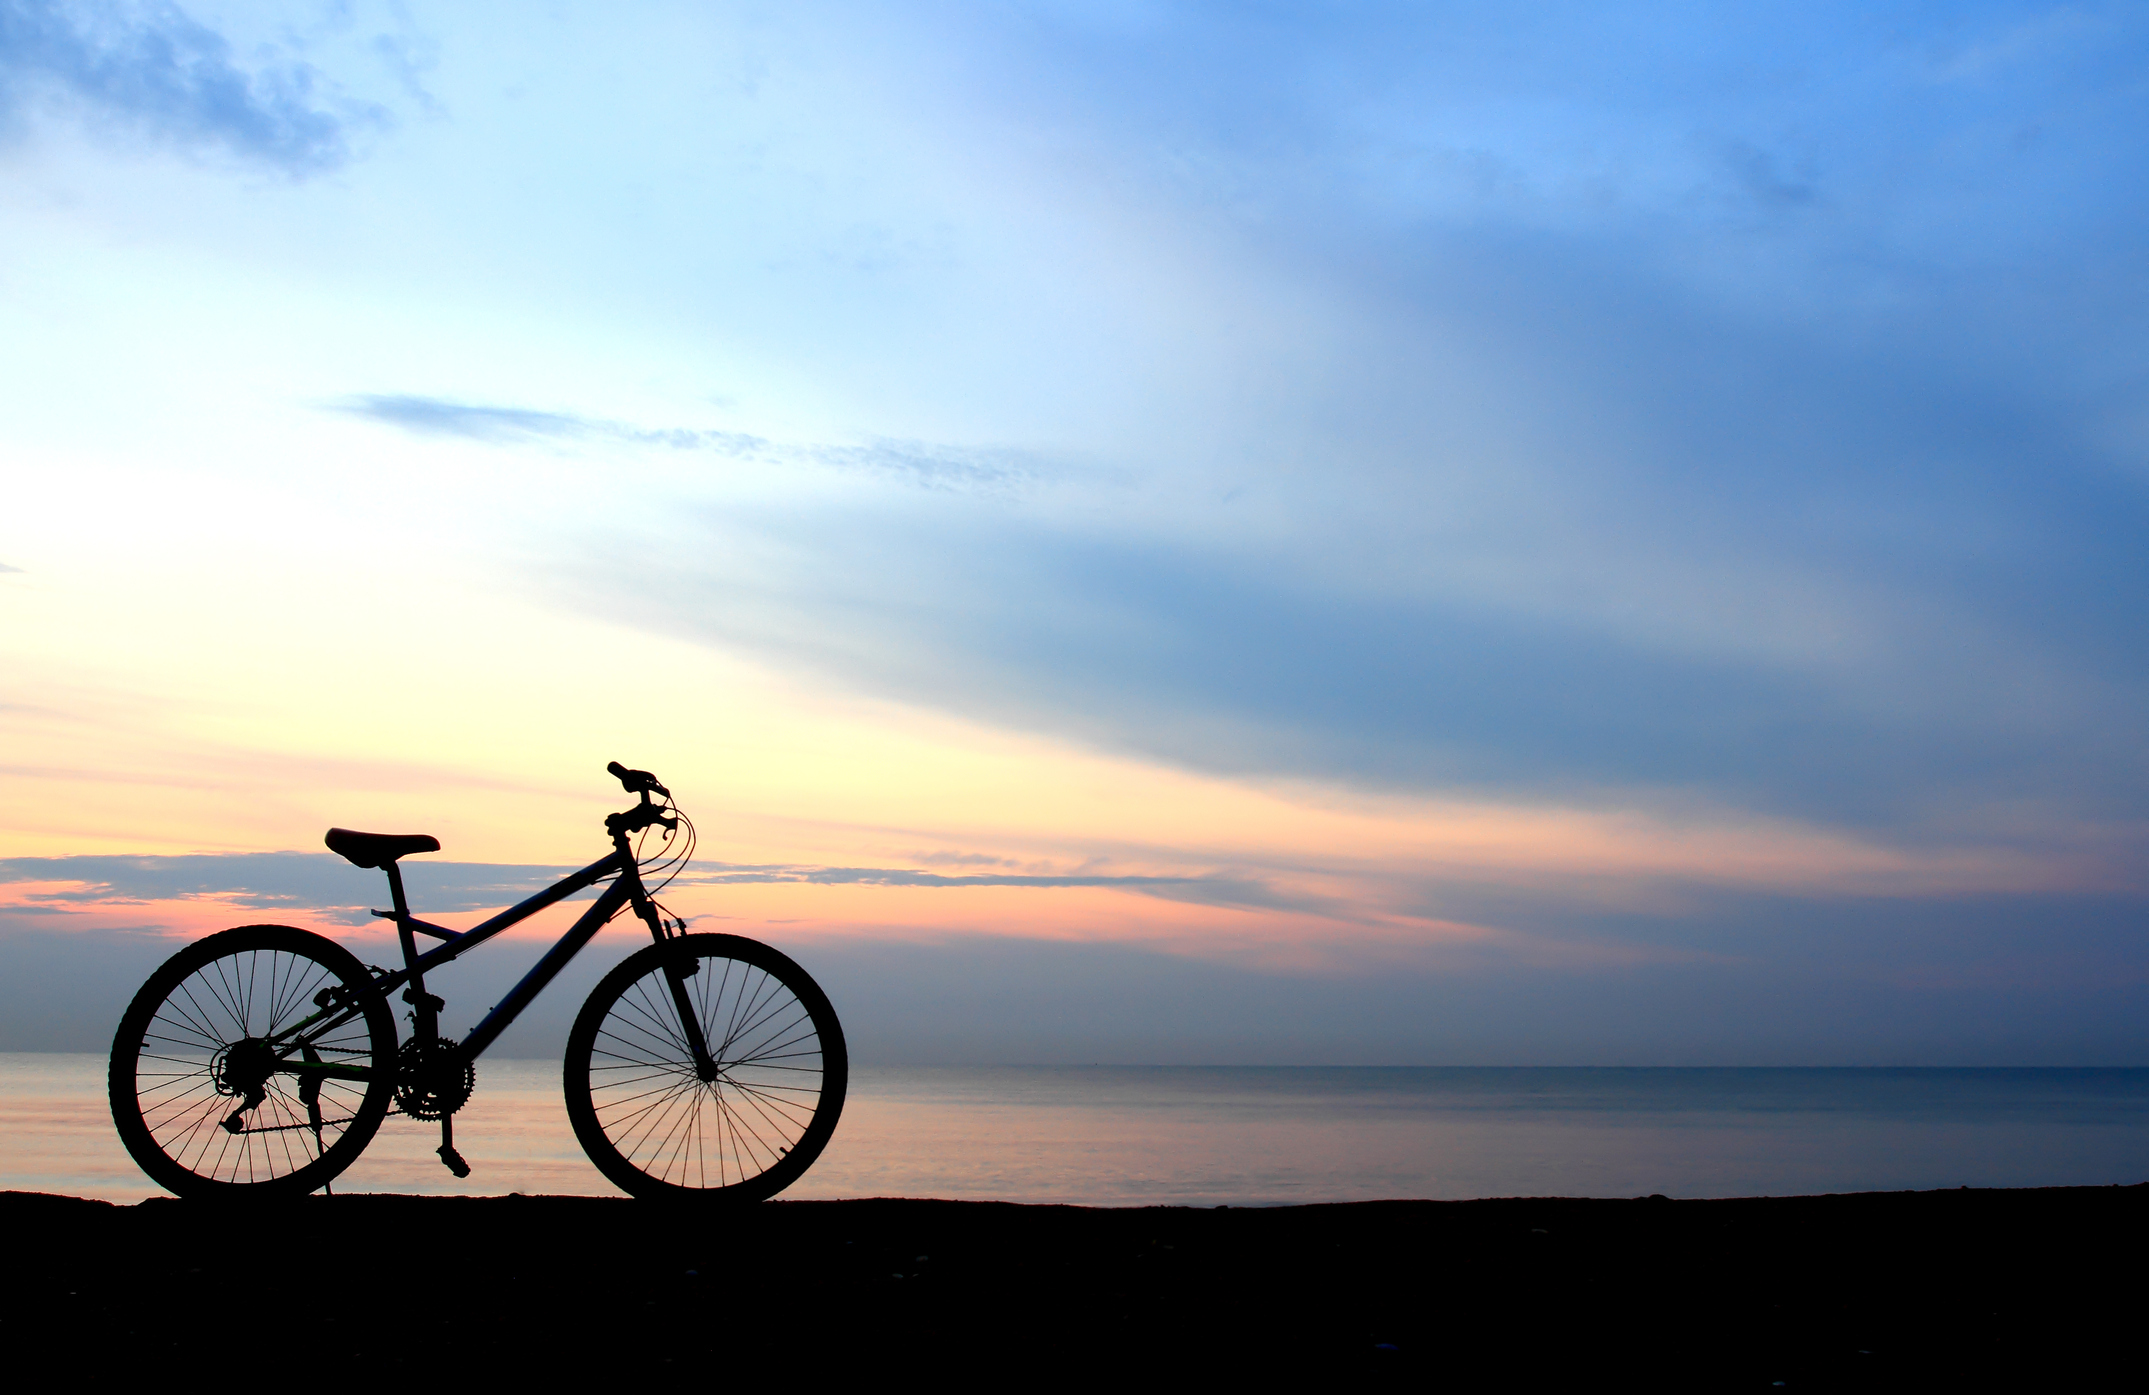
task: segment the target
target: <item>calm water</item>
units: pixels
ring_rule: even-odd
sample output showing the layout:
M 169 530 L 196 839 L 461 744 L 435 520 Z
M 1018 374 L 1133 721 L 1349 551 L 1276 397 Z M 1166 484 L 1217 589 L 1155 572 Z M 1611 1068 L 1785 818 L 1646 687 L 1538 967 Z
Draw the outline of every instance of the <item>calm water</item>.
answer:
M 2149 1071 L 1040 1068 L 859 1069 L 835 1142 L 790 1197 L 927 1196 L 1111 1205 L 1284 1203 L 1402 1197 L 1459 1198 L 1500 1195 L 1723 1196 L 1941 1187 L 2132 1183 L 2149 1179 Z M 481 1061 L 478 1093 L 457 1120 L 456 1141 L 476 1171 L 458 1182 L 431 1156 L 438 1130 L 393 1118 L 336 1190 L 444 1193 L 612 1193 L 572 1140 L 554 1061 Z M 117 1143 L 104 1102 L 102 1056 L 0 1054 L 0 1189 L 41 1190 L 127 1201 L 155 1193 Z

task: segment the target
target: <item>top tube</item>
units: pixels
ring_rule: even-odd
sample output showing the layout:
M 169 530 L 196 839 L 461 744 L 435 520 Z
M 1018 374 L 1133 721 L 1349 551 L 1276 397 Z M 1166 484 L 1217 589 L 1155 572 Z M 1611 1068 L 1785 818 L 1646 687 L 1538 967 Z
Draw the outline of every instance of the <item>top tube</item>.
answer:
M 421 973 L 439 964 L 449 962 L 470 948 L 609 876 L 634 870 L 631 858 L 619 849 L 520 903 L 505 910 L 470 930 L 418 957 L 415 968 Z

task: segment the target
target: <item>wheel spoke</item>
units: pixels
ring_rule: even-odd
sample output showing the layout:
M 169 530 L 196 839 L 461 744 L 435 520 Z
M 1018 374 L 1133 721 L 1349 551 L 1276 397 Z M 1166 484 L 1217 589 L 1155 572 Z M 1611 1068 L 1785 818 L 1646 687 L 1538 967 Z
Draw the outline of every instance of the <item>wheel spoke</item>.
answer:
M 613 1180 L 629 1191 L 733 1192 L 763 1196 L 793 1178 L 819 1151 L 841 1105 L 844 1067 L 838 1034 L 833 1060 L 824 1033 L 835 1027 L 817 988 L 783 957 L 749 942 L 743 957 L 730 951 L 737 939 L 688 936 L 698 969 L 681 980 L 683 1004 L 670 979 L 679 947 L 645 949 L 606 980 L 578 1020 L 570 1052 L 570 1112 L 585 1146 Z M 716 1072 L 707 1080 L 687 1045 L 678 1014 L 682 1006 L 694 1013 Z
M 270 1184 L 296 1191 L 310 1190 L 340 1171 L 370 1139 L 387 1107 L 395 1033 L 384 1003 L 357 1007 L 343 1020 L 316 1024 L 305 1046 L 367 1071 L 365 1081 L 299 1072 L 281 1058 L 298 1053 L 298 1043 L 269 1044 L 279 1031 L 313 1011 L 312 999 L 326 984 L 363 988 L 369 976 L 341 947 L 308 932 L 280 927 L 249 927 L 213 936 L 181 951 L 145 985 L 124 1020 L 112 1070 L 112 1104 L 123 1142 L 155 1180 L 182 1194 Z M 236 1117 L 236 1132 L 223 1126 Z

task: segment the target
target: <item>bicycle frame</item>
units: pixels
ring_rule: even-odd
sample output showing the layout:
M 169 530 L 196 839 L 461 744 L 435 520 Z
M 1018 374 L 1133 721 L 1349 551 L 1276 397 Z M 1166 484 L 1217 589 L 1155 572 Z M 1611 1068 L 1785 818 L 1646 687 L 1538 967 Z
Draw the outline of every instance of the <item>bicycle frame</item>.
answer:
M 342 1063 L 290 1059 L 292 1053 L 358 1015 L 365 1003 L 410 984 L 418 991 L 405 995 L 419 1010 L 419 1036 L 431 1038 L 436 999 L 429 1000 L 422 987 L 424 972 L 449 962 L 513 926 L 610 876 L 616 879 L 455 1049 L 464 1060 L 473 1060 L 491 1045 L 582 948 L 631 901 L 659 944 L 667 938 L 662 921 L 642 885 L 636 860 L 622 835 L 612 853 L 468 931 L 459 932 L 425 922 L 410 913 L 396 863 L 385 863 L 396 910 L 374 913 L 397 924 L 406 966 L 379 974 L 360 993 L 337 996 L 268 1041 L 280 1051 L 280 1071 L 364 1080 L 373 1077 L 371 1068 Z M 697 1058 L 707 1054 L 697 1024 L 688 1013 L 687 1029 Z M 413 932 L 445 941 L 420 955 Z M 675 977 L 674 992 L 683 991 Z
M 694 858 L 695 827 L 653 773 L 607 765 L 636 805 L 603 816 L 609 852 L 506 907 L 467 917 L 473 929 L 450 929 L 413 915 L 399 860 L 441 848 L 434 836 L 328 829 L 323 844 L 353 866 L 386 876 L 393 906 L 371 914 L 394 924 L 401 962 L 392 969 L 365 962 L 318 930 L 285 924 L 240 925 L 189 944 L 167 959 L 133 996 L 115 1032 L 106 1087 L 119 1140 L 150 1177 L 179 1196 L 298 1195 L 323 1189 L 357 1160 L 392 1115 L 438 1126 L 438 1158 L 459 1179 L 474 1171 L 455 1146 L 454 1124 L 477 1090 L 475 1059 L 499 1043 L 540 995 L 556 986 L 571 960 L 610 923 L 640 919 L 654 944 L 632 940 L 601 956 L 564 1044 L 561 1080 L 568 1123 L 595 1167 L 633 1197 L 760 1200 L 795 1182 L 826 1147 L 844 1105 L 849 1054 L 832 1005 L 806 970 L 776 948 L 732 933 L 695 933 L 657 899 Z M 450 1008 L 428 989 L 428 975 L 573 897 L 582 905 L 547 922 L 552 934 L 517 950 L 488 1008 L 467 1000 L 452 1018 L 464 1039 L 441 1033 Z
M 394 918 L 405 941 L 406 967 L 376 979 L 378 993 L 391 993 L 403 985 L 421 981 L 424 972 L 451 962 L 479 944 L 616 872 L 619 876 L 461 1043 L 462 1055 L 473 1060 L 492 1044 L 564 967 L 630 901 L 645 902 L 634 859 L 617 851 L 464 933 L 459 933 L 418 920 L 400 903 Z M 411 931 L 441 939 L 445 943 L 422 954 L 415 954 Z M 391 878 L 398 902 L 402 901 L 399 875 Z

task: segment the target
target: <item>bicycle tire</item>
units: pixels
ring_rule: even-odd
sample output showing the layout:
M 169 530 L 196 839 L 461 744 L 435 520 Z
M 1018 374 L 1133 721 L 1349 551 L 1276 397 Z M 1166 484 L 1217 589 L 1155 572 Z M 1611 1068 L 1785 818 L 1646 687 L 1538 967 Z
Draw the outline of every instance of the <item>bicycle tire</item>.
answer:
M 826 996 L 804 969 L 773 947 L 730 934 L 693 934 L 637 951 L 609 973 L 586 1000 L 570 1033 L 563 1074 L 568 1115 L 583 1149 L 606 1178 L 634 1197 L 748 1202 L 766 1199 L 794 1183 L 822 1153 L 841 1114 L 847 1088 L 848 1058 L 841 1027 Z M 664 973 L 666 958 L 682 954 L 696 965 L 685 986 L 719 1070 L 716 1080 L 700 1079 Z
M 284 1029 L 318 1010 L 314 997 L 329 987 L 361 988 L 373 977 L 348 950 L 321 935 L 287 926 L 254 925 L 219 932 L 184 948 L 161 966 L 135 995 L 115 1035 L 107 1081 L 112 1114 L 121 1140 L 143 1171 L 164 1188 L 183 1197 L 295 1196 L 312 1192 L 347 1168 L 376 1134 L 393 1097 L 396 1032 L 390 1008 L 380 996 L 367 1001 L 360 1015 L 310 1046 L 333 1059 L 371 1069 L 364 1082 L 324 1076 L 309 1105 L 305 1081 L 272 1069 L 261 1077 L 259 1103 L 246 1105 L 230 1065 L 233 1048 Z M 237 1132 L 224 1127 L 224 1121 L 246 1114 Z

